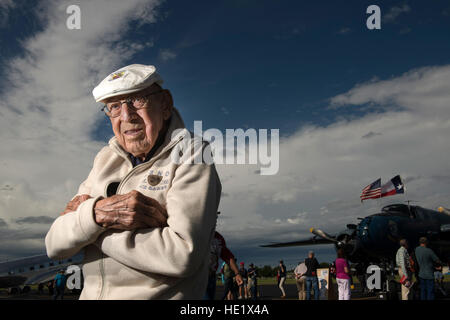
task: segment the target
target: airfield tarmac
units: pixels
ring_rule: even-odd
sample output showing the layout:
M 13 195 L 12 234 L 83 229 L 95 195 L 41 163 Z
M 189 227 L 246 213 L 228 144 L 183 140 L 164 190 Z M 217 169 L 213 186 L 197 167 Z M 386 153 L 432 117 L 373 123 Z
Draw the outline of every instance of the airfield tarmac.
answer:
M 2 290 L 0 293 L 0 300 L 52 300 L 52 297 L 48 295 L 48 291 L 46 290 L 40 295 L 34 290 L 30 291 L 30 293 L 11 296 L 7 294 L 6 290 Z M 259 286 L 259 300 L 281 300 L 281 292 L 277 285 L 273 284 L 265 284 Z M 355 283 L 355 288 L 352 292 L 352 300 L 377 300 L 377 296 L 363 296 L 359 284 Z M 297 292 L 297 288 L 295 284 L 288 284 L 284 286 L 287 296 L 284 300 L 298 300 Z M 216 292 L 216 300 L 220 300 L 222 297 L 224 289 L 222 285 L 218 285 Z M 78 300 L 79 295 L 66 292 L 64 299 L 67 300 Z M 450 282 L 444 283 L 446 292 L 450 292 Z M 438 295 L 437 294 L 437 299 L 442 300 L 450 300 L 450 296 L 448 295 L 444 298 Z
M 298 300 L 297 288 L 295 284 L 285 284 L 284 287 L 286 294 L 286 298 L 281 299 L 281 291 L 277 285 L 268 284 L 259 286 L 259 300 Z M 377 296 L 373 295 L 363 295 L 359 284 L 355 283 L 355 288 L 351 293 L 351 300 L 378 300 Z M 223 297 L 223 286 L 218 286 L 216 292 L 216 299 L 219 300 Z M 450 300 L 450 296 L 448 294 L 446 298 L 437 295 L 438 300 Z M 446 282 L 448 283 L 444 283 L 446 292 L 450 292 L 450 283 Z

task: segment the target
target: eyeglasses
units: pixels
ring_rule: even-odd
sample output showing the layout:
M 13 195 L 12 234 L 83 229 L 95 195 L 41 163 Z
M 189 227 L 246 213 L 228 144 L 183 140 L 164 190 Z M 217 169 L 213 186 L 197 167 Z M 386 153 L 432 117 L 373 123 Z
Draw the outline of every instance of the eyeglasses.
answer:
M 116 101 L 105 104 L 101 109 L 108 117 L 112 118 L 120 116 L 123 104 L 126 103 L 128 107 L 134 111 L 135 111 L 152 107 L 147 103 L 150 96 L 154 95 L 163 91 L 161 90 L 156 92 L 141 96 L 132 97 L 127 99 L 123 101 Z

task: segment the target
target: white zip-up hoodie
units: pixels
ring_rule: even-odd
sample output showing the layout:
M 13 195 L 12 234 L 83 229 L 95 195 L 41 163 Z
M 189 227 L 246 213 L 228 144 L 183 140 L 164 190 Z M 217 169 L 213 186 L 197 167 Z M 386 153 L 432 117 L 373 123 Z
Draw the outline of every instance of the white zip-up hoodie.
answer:
M 207 284 L 210 244 L 214 234 L 221 191 L 221 184 L 214 165 L 209 165 L 204 163 L 194 164 L 189 161 L 202 152 L 210 152 L 208 144 L 186 130 L 178 111 L 174 108 L 165 141 L 150 160 L 133 168 L 128 155 L 118 143 L 114 136 L 96 156 L 93 167 L 87 179 L 80 185 L 77 195 L 88 194 L 94 197 L 80 204 L 77 210 L 59 217 L 55 220 L 45 238 L 47 253 L 51 259 L 61 259 L 69 257 L 84 249 L 84 260 L 83 265 L 84 287 L 79 299 L 201 299 L 204 295 Z M 120 182 L 116 194 L 123 194 L 136 190 L 159 201 L 166 209 L 168 214 L 167 227 L 161 228 L 147 228 L 125 231 L 103 228 L 95 223 L 93 209 L 95 202 L 103 197 L 107 197 L 107 190 L 111 183 Z M 189 144 L 194 151 L 181 154 L 176 145 L 190 137 Z M 175 152 L 188 161 L 178 164 L 171 160 L 171 152 Z M 172 133 L 178 129 L 182 131 L 171 139 Z M 152 179 L 148 179 L 149 175 L 160 176 Z

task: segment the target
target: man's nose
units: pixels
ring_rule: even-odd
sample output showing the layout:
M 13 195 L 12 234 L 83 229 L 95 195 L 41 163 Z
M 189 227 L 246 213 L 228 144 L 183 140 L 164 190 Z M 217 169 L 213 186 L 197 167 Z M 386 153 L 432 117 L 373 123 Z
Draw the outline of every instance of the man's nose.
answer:
M 128 121 L 136 115 L 135 110 L 132 109 L 134 108 L 130 108 L 128 102 L 123 102 L 121 108 L 121 114 L 120 116 L 122 121 Z

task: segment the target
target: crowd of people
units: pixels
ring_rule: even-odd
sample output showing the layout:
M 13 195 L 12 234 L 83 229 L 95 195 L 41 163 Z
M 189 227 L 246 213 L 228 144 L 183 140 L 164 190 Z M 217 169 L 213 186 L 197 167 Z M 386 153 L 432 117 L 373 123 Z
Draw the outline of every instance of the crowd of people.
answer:
M 419 240 L 419 246 L 414 250 L 410 250 L 407 239 L 400 240 L 400 246 L 396 255 L 396 261 L 401 287 L 401 294 L 402 300 L 410 300 L 414 298 L 413 291 L 420 292 L 420 300 L 435 300 L 435 289 L 443 290 L 442 263 L 431 249 L 427 247 L 428 243 L 427 238 L 423 237 Z M 244 262 L 236 263 L 237 259 L 226 245 L 225 240 L 221 234 L 216 231 L 211 246 L 211 257 L 208 284 L 204 300 L 214 300 L 216 294 L 217 272 L 219 272 L 224 289 L 221 299 L 225 300 L 258 299 L 257 269 L 252 262 L 247 269 Z M 296 266 L 293 273 L 295 278 L 299 300 L 319 300 L 320 291 L 317 271 L 319 264 L 313 251 L 309 251 L 307 258 Z M 338 290 L 337 299 L 342 300 L 350 300 L 353 283 L 350 266 L 343 249 L 337 249 L 337 259 L 330 265 L 331 276 L 335 276 Z M 63 299 L 66 280 L 64 270 L 60 270 L 54 279 L 46 284 L 54 300 Z M 281 259 L 277 269 L 277 285 L 281 292 L 281 300 L 286 298 L 285 284 L 287 276 L 287 268 Z M 43 283 L 38 291 L 43 294 Z M 219 257 L 223 262 L 219 269 Z M 364 282 L 360 288 L 365 289 Z M 416 281 L 412 280 L 414 274 Z
M 224 287 L 224 292 L 222 296 L 222 300 L 251 299 L 257 300 L 257 275 L 256 268 L 252 262 L 247 270 L 243 261 L 238 267 L 236 263 L 237 259 L 226 245 L 225 239 L 223 237 L 217 230 L 211 243 L 210 264 L 207 289 L 204 298 L 206 300 L 214 300 L 215 298 L 217 278 L 217 274 L 219 263 L 219 258 L 223 260 L 220 270 L 221 280 Z
M 217 277 L 217 271 L 220 271 L 221 281 L 224 287 L 224 291 L 221 298 L 223 300 L 258 299 L 257 269 L 252 262 L 246 270 L 245 263 L 240 261 L 239 268 L 236 263 L 237 259 L 226 245 L 225 240 L 221 234 L 216 231 L 214 238 L 211 244 L 210 267 L 207 289 L 204 298 L 206 300 L 215 300 Z M 314 299 L 319 300 L 319 289 L 318 284 L 317 271 L 319 264 L 312 251 L 310 251 L 307 258 L 294 270 L 300 300 L 310 300 L 312 289 L 314 292 Z M 286 299 L 286 292 L 284 286 L 287 275 L 287 269 L 283 261 L 284 260 L 280 260 L 277 272 L 277 281 L 281 294 L 282 299 Z M 223 260 L 222 264 L 219 270 L 218 266 L 219 258 Z
M 442 265 L 435 253 L 429 248 L 427 238 L 423 237 L 419 239 L 419 246 L 411 251 L 407 239 L 400 240 L 400 246 L 395 257 L 401 286 L 401 300 L 410 300 L 414 298 L 413 292 L 419 292 L 420 300 L 435 300 L 435 289 L 441 290 L 445 294 L 442 288 L 443 284 Z M 217 272 L 219 271 L 221 281 L 224 287 L 224 291 L 221 297 L 222 300 L 258 299 L 257 269 L 252 262 L 247 269 L 245 263 L 241 262 L 237 265 L 237 259 L 226 245 L 225 240 L 221 234 L 216 231 L 211 246 L 211 257 L 208 284 L 204 300 L 214 300 L 216 294 Z M 297 288 L 299 300 L 319 300 L 320 293 L 319 282 L 317 271 L 319 264 L 313 251 L 309 251 L 307 258 L 298 264 L 293 271 Z M 336 280 L 338 290 L 337 299 L 342 300 L 350 300 L 353 286 L 352 273 L 343 249 L 337 249 L 337 259 L 331 264 L 330 273 Z M 64 270 L 60 270 L 54 279 L 47 283 L 49 293 L 55 299 L 63 299 L 66 280 Z M 277 269 L 277 285 L 281 292 L 281 299 L 286 299 L 286 290 L 284 286 L 287 278 L 287 267 L 281 259 Z M 365 289 L 365 280 L 363 277 L 360 288 Z M 42 294 L 44 285 L 40 284 L 38 291 Z M 219 259 L 223 260 L 219 270 Z M 412 276 L 415 275 L 416 282 Z
M 435 295 L 436 283 L 439 289 L 445 294 L 442 288 L 442 282 L 443 278 L 442 271 L 442 263 L 433 251 L 432 249 L 428 248 L 428 239 L 422 236 L 419 240 L 419 246 L 410 251 L 408 241 L 405 239 L 400 240 L 400 247 L 397 252 L 396 257 L 396 261 L 400 278 L 402 296 L 402 300 L 410 300 L 414 298 L 414 292 L 416 291 L 420 292 L 419 296 L 421 300 L 435 300 Z M 416 281 L 412 280 L 414 274 Z
M 412 291 L 413 287 L 419 294 L 419 300 L 435 300 L 435 289 L 440 290 L 443 295 L 446 295 L 443 285 L 442 263 L 432 249 L 428 248 L 428 241 L 426 237 L 419 238 L 419 246 L 413 250 L 410 255 L 408 241 L 405 239 L 400 240 L 400 247 L 397 252 L 396 257 L 396 263 L 398 268 L 399 280 L 401 287 L 401 294 L 402 300 L 409 300 L 413 299 Z M 299 300 L 311 300 L 311 288 L 314 292 L 314 299 L 319 300 L 319 293 L 317 273 L 318 263 L 314 256 L 314 252 L 310 251 L 307 259 L 296 267 L 294 271 L 298 292 L 298 296 Z M 337 257 L 330 269 L 332 274 L 336 279 L 339 300 L 351 300 L 351 288 L 353 288 L 353 280 L 350 266 L 343 249 L 337 249 Z M 360 280 L 362 289 L 365 290 L 365 280 L 364 277 Z M 416 281 L 413 280 L 414 273 Z M 280 282 L 280 289 L 283 287 Z M 282 288 L 283 296 L 285 291 Z
M 402 300 L 409 300 L 413 298 L 412 291 L 413 287 L 418 292 L 421 300 L 433 300 L 435 297 L 434 293 L 436 289 L 441 290 L 445 295 L 442 285 L 443 278 L 442 271 L 442 264 L 434 252 L 428 246 L 428 240 L 423 236 L 419 241 L 419 246 L 410 253 L 407 239 L 402 239 L 396 256 Z M 212 260 L 210 274 L 210 281 L 205 299 L 214 299 L 219 257 L 223 260 L 220 270 L 221 279 L 224 286 L 224 292 L 221 300 L 252 299 L 258 299 L 257 278 L 257 271 L 252 262 L 247 270 L 243 261 L 237 267 L 236 258 L 226 246 L 224 239 L 217 231 L 212 246 Z M 319 264 L 313 251 L 309 251 L 307 258 L 296 266 L 294 273 L 299 300 L 319 300 L 321 293 L 317 271 Z M 337 296 L 338 300 L 351 300 L 351 290 L 354 286 L 352 274 L 349 262 L 346 257 L 344 251 L 341 247 L 337 252 L 337 258 L 331 265 L 330 271 L 331 276 L 335 277 L 338 291 Z M 277 269 L 277 285 L 281 292 L 281 299 L 286 299 L 286 291 L 285 286 L 287 275 L 287 268 L 281 259 Z M 365 278 L 357 277 L 361 284 L 361 289 L 365 290 Z M 414 273 L 416 281 L 412 280 Z

